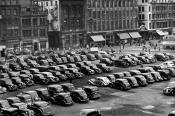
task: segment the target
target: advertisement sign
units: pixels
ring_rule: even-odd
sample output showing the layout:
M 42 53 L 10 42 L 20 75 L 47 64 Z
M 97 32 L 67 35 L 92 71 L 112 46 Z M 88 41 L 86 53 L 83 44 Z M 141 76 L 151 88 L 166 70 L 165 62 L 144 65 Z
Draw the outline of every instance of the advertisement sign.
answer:
M 60 19 L 59 14 L 60 16 L 59 11 L 60 13 L 59 8 L 59 0 L 58 3 L 56 6 L 54 6 L 48 10 L 48 14 L 47 18 L 49 23 L 49 31 L 60 31 Z

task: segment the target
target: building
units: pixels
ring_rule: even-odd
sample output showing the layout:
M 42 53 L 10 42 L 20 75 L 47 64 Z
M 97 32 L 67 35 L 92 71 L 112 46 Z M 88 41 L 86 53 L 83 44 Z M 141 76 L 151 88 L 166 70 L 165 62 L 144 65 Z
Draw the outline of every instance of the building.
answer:
M 149 33 L 145 35 L 150 35 L 150 36 L 146 36 L 148 40 L 149 37 L 151 38 L 156 37 L 160 38 L 159 36 L 164 36 L 165 35 L 171 34 L 173 33 L 173 29 L 175 26 L 175 19 L 174 21 L 175 15 L 175 1 L 173 0 L 138 0 L 138 20 L 139 26 L 143 26 L 144 25 L 148 31 L 147 32 Z M 160 35 L 158 36 L 155 35 Z
M 26 48 L 33 49 L 37 50 L 41 48 L 46 48 L 48 47 L 47 42 L 48 41 L 47 36 L 47 12 L 44 11 L 40 8 L 38 6 L 33 0 L 0 0 L 0 14 L 2 17 L 0 20 L 0 39 L 5 43 L 8 48 Z

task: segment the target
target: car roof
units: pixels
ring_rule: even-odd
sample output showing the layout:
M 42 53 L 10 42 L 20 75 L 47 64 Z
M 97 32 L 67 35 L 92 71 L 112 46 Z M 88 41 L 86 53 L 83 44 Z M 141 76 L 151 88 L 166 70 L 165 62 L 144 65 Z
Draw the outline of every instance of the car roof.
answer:
M 34 102 L 34 104 L 40 107 L 44 107 L 48 105 L 48 102 L 42 101 L 36 101 L 38 102 Z

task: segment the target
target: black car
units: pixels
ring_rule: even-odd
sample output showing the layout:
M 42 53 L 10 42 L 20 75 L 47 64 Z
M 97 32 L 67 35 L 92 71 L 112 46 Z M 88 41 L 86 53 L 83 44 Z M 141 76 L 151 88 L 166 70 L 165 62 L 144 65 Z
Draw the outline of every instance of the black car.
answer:
M 123 78 L 124 76 L 125 75 L 121 72 L 117 72 L 119 73 L 113 73 L 113 74 L 117 80 L 118 77 L 119 78 Z
M 82 60 L 80 55 L 76 55 L 75 54 L 74 59 L 75 62 L 79 62 L 84 61 Z
M 11 106 L 16 103 L 21 103 L 21 100 L 17 97 L 9 97 L 5 99 L 8 100 L 8 101 Z
M 150 72 L 150 73 L 156 82 L 160 82 L 164 80 L 163 79 L 160 74 L 159 72 Z
M 80 69 L 81 72 L 87 75 L 94 75 L 95 73 L 94 69 L 93 71 L 89 66 L 82 66 Z
M 10 63 L 9 66 L 9 68 L 13 70 L 14 71 L 20 71 L 21 69 L 21 67 L 16 63 Z
M 88 97 L 90 100 L 99 99 L 101 96 L 99 93 L 98 87 L 94 86 L 83 86 L 82 88 L 86 93 Z
M 103 63 L 107 65 L 108 66 L 113 66 L 114 65 L 113 61 L 108 58 L 102 58 L 101 60 L 100 58 L 100 63 Z
M 171 79 L 171 76 L 169 70 L 159 70 L 156 72 L 159 72 L 164 81 L 167 81 Z
M 69 63 L 74 63 L 75 61 L 73 56 L 67 56 L 67 59 Z
M 84 77 L 84 74 L 78 71 L 78 69 L 74 68 L 70 68 L 66 69 L 71 73 L 74 74 L 75 78 L 79 79 Z
M 129 71 L 131 75 L 131 76 L 138 75 L 140 75 L 142 73 L 138 70 L 131 70 Z
M 0 79 L 0 85 L 3 87 L 7 88 L 8 91 L 16 91 L 18 87 L 17 86 L 13 84 L 11 80 L 7 78 L 3 78 L 5 79 Z
M 128 90 L 132 88 L 131 87 L 128 81 L 129 80 L 122 78 L 124 79 L 116 79 L 116 81 L 111 84 L 111 87 L 114 88 L 124 91 L 124 90 Z
M 102 63 L 97 64 L 95 65 L 102 70 L 104 72 L 108 73 L 112 72 L 112 68 L 107 66 L 105 65 L 107 64 Z
M 71 91 L 71 96 L 73 100 L 74 101 L 80 103 L 86 103 L 90 100 L 89 99 L 87 96 L 86 92 L 82 89 L 79 89 Z
M 42 84 L 46 85 L 49 84 L 49 79 L 44 77 L 42 74 L 34 74 L 33 77 L 35 79 L 33 79 L 36 84 Z
M 67 57 L 61 57 L 62 60 L 64 64 L 68 63 Z
M 69 92 L 75 90 L 75 86 L 71 83 L 62 83 L 61 85 L 64 91 Z
M 86 55 L 80 55 L 81 60 L 84 61 L 88 61 L 88 59 Z
M 127 79 L 132 88 L 137 88 L 139 85 L 137 82 L 136 78 L 134 77 L 124 77 L 124 79 Z
M 24 82 L 26 84 L 26 86 L 33 86 L 34 85 L 34 81 L 32 80 L 34 78 L 32 77 L 32 79 L 31 78 L 29 75 L 26 75 L 26 74 L 20 74 L 20 76 L 19 76 L 21 78 L 22 82 Z M 32 75 L 33 76 L 33 75 Z
M 26 87 L 26 84 L 23 82 L 22 82 L 21 78 L 17 77 L 15 77 L 11 78 L 11 79 L 13 83 L 13 84 L 17 85 L 19 89 L 22 89 Z
M 50 101 L 51 99 L 51 97 L 47 89 L 48 88 L 39 88 L 37 89 L 36 90 L 36 91 L 38 95 L 41 99 L 43 101 Z
M 117 59 L 119 60 L 115 60 L 114 63 L 115 66 L 118 67 L 128 68 L 129 67 L 129 63 L 128 63 L 121 59 Z
M 50 71 L 53 75 L 54 76 L 58 78 L 59 78 L 60 81 L 64 81 L 69 79 L 68 78 L 66 75 L 60 73 L 62 72 L 59 71 L 49 70 L 49 73 Z
M 140 86 L 142 86 L 143 87 L 148 85 L 147 81 L 144 76 L 140 75 L 135 75 L 134 77 L 136 78 L 137 82 L 139 85 Z

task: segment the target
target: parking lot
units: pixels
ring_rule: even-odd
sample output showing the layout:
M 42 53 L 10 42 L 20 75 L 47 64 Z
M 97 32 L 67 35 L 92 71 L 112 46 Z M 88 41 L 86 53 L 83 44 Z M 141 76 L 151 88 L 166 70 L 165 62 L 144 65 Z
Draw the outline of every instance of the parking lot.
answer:
M 81 109 L 88 108 L 92 108 L 99 109 L 104 116 L 157 116 L 167 116 L 170 111 L 174 110 L 175 102 L 175 100 L 173 96 L 167 96 L 163 95 L 162 91 L 164 87 L 166 87 L 169 82 L 170 81 L 164 81 L 162 82 L 157 82 L 153 84 L 150 84 L 146 87 L 141 87 L 129 90 L 130 91 L 122 91 L 115 89 L 114 89 L 107 87 L 99 87 L 100 95 L 101 93 L 101 98 L 97 100 L 91 100 L 87 103 L 74 103 L 74 105 L 69 107 L 67 107 L 56 105 L 51 104 L 52 107 L 55 113 L 55 116 L 78 116 L 79 113 Z M 72 82 L 76 88 L 83 87 L 81 86 L 87 85 L 87 81 L 92 78 L 102 76 L 109 75 L 109 73 L 101 73 L 103 74 L 98 74 L 90 76 L 87 76 L 83 77 L 85 78 L 72 80 Z M 38 88 L 46 87 L 46 85 L 37 85 L 30 87 L 13 92 L 9 92 L 5 94 L 0 95 L 0 99 L 5 99 L 10 96 L 15 96 L 23 91 L 28 90 L 34 90 Z M 139 68 L 141 66 L 139 65 L 137 66 L 126 68 L 121 68 L 112 66 L 113 70 L 112 73 L 126 71 Z M 122 52 L 124 53 L 117 54 L 118 56 L 122 54 L 134 53 L 138 53 L 141 51 L 136 49 L 131 50 L 129 49 Z M 154 65 L 152 64 L 144 64 L 144 66 Z M 155 65 L 160 63 L 161 62 L 156 62 Z M 66 81 L 60 83 L 65 83 L 70 81 Z M 175 80 L 173 77 L 171 80 Z M 99 61 L 95 61 L 93 62 L 97 62 Z

